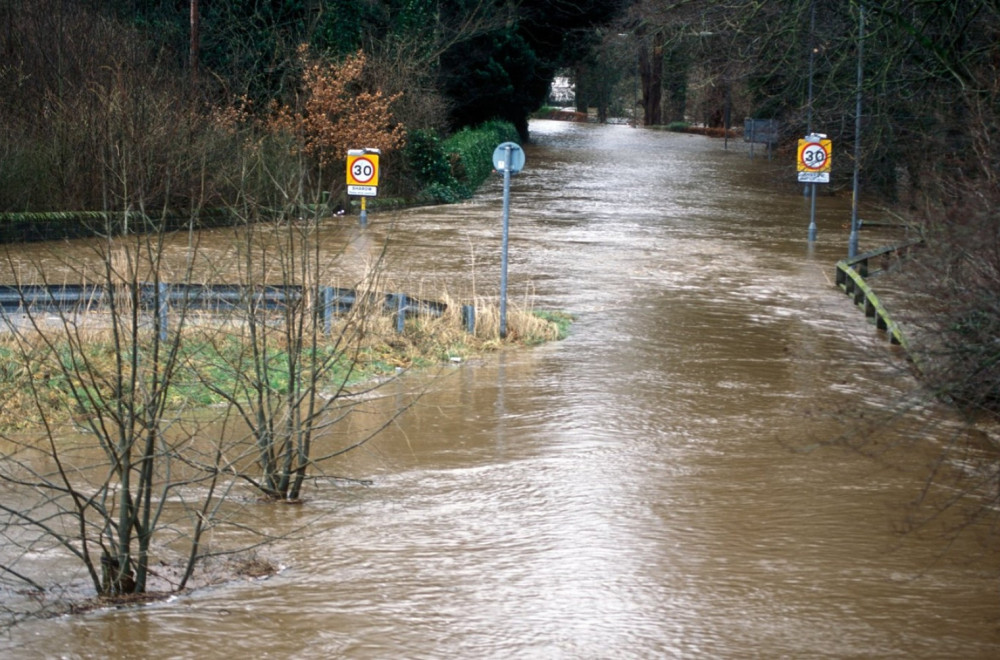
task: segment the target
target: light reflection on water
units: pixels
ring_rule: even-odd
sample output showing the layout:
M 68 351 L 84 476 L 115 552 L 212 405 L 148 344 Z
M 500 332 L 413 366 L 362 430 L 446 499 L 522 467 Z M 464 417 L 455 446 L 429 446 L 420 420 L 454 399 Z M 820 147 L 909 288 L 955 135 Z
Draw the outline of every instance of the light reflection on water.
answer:
M 305 513 L 266 514 L 275 531 L 296 524 L 296 516 L 328 511 L 307 537 L 278 547 L 289 568 L 269 581 L 229 585 L 138 610 L 112 611 L 24 626 L 14 631 L 11 649 L 25 643 L 42 654 L 186 656 L 483 658 L 726 657 L 992 657 L 998 650 L 994 555 L 974 566 L 936 558 L 940 540 L 896 537 L 891 530 L 922 483 L 922 456 L 886 465 L 822 443 L 851 430 L 855 416 L 894 410 L 912 385 L 894 352 L 832 286 L 832 265 L 843 253 L 845 200 L 821 199 L 820 241 L 811 253 L 806 247 L 806 203 L 800 195 L 775 192 L 769 166 L 703 138 L 632 129 L 536 122 L 525 171 L 513 180 L 510 291 L 531 292 L 535 306 L 566 310 L 578 316 L 570 338 L 558 344 L 485 358 L 453 369 L 395 428 L 344 461 L 342 472 L 376 479 L 372 488 L 345 485 L 315 494 Z M 412 210 L 373 221 L 357 258 L 390 238 L 397 276 L 495 296 L 499 270 L 499 183 L 494 180 L 478 198 L 457 207 Z M 933 410 L 884 430 L 889 443 L 927 432 L 926 417 L 947 413 Z

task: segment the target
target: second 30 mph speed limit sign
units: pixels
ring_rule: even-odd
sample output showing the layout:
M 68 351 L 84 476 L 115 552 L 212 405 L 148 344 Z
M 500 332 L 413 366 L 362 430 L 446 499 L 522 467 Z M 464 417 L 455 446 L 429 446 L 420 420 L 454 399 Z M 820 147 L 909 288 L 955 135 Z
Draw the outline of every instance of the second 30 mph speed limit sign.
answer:
M 832 144 L 830 139 L 801 139 L 798 143 L 797 160 L 798 182 L 829 183 L 830 175 L 832 156 Z

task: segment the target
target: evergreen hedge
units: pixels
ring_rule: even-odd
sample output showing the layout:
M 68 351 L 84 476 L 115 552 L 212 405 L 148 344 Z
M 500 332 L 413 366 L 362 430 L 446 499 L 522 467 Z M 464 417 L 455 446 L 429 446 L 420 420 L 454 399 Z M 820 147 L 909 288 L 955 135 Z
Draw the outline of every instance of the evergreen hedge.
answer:
M 514 125 L 508 122 L 496 120 L 485 123 L 473 128 L 464 128 L 445 139 L 426 131 L 415 131 L 410 134 L 406 154 L 410 166 L 422 188 L 421 196 L 439 203 L 449 203 L 469 198 L 493 172 L 492 154 L 497 145 L 509 141 L 517 141 L 519 137 Z

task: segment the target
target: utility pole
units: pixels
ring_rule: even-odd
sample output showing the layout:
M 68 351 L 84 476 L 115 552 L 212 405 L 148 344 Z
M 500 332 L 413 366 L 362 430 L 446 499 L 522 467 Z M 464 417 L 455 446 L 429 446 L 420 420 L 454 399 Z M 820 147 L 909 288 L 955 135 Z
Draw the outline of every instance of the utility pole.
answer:
M 859 193 L 859 174 L 861 155 L 862 90 L 863 76 L 863 45 L 865 33 L 864 14 L 864 4 L 859 4 L 859 27 L 857 73 L 856 106 L 854 159 L 852 206 L 851 230 L 849 241 L 848 259 L 857 255 L 858 249 L 860 222 L 858 215 Z

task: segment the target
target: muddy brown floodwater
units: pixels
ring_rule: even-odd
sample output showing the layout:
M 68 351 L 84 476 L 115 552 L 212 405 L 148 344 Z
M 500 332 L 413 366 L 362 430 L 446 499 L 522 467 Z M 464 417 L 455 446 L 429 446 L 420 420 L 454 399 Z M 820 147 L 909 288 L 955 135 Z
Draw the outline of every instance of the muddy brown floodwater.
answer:
M 966 534 L 948 547 L 938 534 L 897 534 L 925 479 L 924 469 L 954 422 L 948 409 L 912 404 L 913 383 L 897 350 L 889 346 L 833 286 L 833 264 L 846 253 L 849 199 L 823 196 L 819 201 L 819 241 L 807 245 L 808 201 L 790 187 L 775 186 L 775 163 L 749 159 L 743 145 L 648 130 L 534 121 L 526 168 L 512 180 L 510 298 L 577 315 L 571 336 L 563 342 L 496 355 L 454 367 L 445 376 L 404 378 L 400 390 L 430 384 L 431 392 L 393 428 L 343 462 L 342 473 L 374 480 L 374 485 L 327 488 L 300 509 L 262 507 L 255 522 L 281 531 L 301 516 L 326 514 L 306 537 L 271 549 L 288 568 L 275 577 L 199 591 L 149 606 L 23 623 L 0 639 L 0 653 L 6 657 L 391 658 L 946 658 L 1000 658 L 998 557 Z M 368 230 L 351 229 L 349 253 L 364 257 L 389 237 L 393 273 L 429 294 L 443 286 L 458 295 L 496 295 L 499 279 L 500 177 L 464 205 L 371 214 Z M 836 442 L 839 437 L 908 448 L 873 460 Z M 862 234 L 862 249 L 886 237 Z

